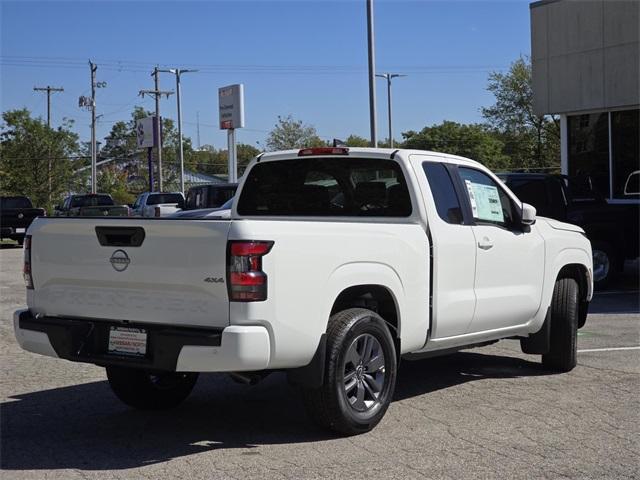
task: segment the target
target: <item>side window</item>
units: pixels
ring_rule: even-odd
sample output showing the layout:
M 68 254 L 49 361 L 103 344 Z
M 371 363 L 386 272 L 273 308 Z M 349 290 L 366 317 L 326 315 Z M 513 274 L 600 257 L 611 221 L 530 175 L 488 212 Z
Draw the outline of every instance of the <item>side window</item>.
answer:
M 437 212 L 441 219 L 450 224 L 462 224 L 463 220 L 462 209 L 451 178 L 445 166 L 440 163 L 424 162 L 423 168 L 433 195 Z
M 477 221 L 483 223 L 488 223 L 510 228 L 515 224 L 515 208 L 510 198 L 500 186 L 490 177 L 481 171 L 470 168 L 463 167 L 459 167 L 459 172 L 465 187 L 470 202 L 473 218 Z

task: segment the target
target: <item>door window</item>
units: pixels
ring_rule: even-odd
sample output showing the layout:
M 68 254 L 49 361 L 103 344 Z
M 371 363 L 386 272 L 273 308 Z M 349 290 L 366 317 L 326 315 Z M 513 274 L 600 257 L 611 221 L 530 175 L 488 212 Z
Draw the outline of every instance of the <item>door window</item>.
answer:
M 441 163 L 425 162 L 423 166 L 434 200 L 438 215 L 446 222 L 452 224 L 462 224 L 463 220 L 462 209 L 451 178 L 445 166 Z
M 492 224 L 508 228 L 515 226 L 515 207 L 509 196 L 505 192 L 493 179 L 486 174 L 478 170 L 464 167 L 459 167 L 459 172 L 469 199 L 473 217 L 476 222 Z

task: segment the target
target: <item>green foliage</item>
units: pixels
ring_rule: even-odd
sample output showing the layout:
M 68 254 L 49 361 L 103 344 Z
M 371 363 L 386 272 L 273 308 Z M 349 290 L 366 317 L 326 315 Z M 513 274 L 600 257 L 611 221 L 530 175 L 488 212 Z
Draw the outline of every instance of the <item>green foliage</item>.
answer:
M 346 138 L 345 143 L 347 146 L 354 147 L 368 147 L 370 146 L 370 142 L 369 140 L 364 138 L 353 134 Z
M 115 165 L 110 165 L 101 168 L 97 177 L 97 191 L 101 193 L 109 193 L 113 198 L 115 203 L 119 205 L 126 204 L 132 204 L 135 200 L 135 195 L 129 191 L 129 186 L 127 181 L 128 175 L 126 171 L 122 170 Z
M 521 168 L 534 168 L 555 167 L 559 165 L 560 157 L 560 133 L 558 120 L 553 117 L 536 115 L 533 110 L 533 99 L 531 65 L 528 58 L 522 57 L 512 63 L 507 73 L 493 72 L 489 77 L 488 90 L 494 94 L 496 101 L 493 106 L 482 109 L 482 114 L 496 134 L 504 144 L 504 153 L 513 159 L 514 167 Z
M 72 123 L 66 120 L 56 129 L 49 128 L 41 118 L 33 118 L 27 109 L 6 111 L 2 115 L 3 123 L 0 135 L 0 190 L 3 195 L 26 195 L 30 197 L 34 205 L 45 208 L 50 212 L 55 203 L 62 198 L 64 194 L 74 187 L 74 169 L 80 165 L 73 157 L 79 154 L 78 136 L 70 130 Z M 49 192 L 49 177 L 51 181 L 51 189 Z M 51 160 L 51 170 L 49 171 L 49 160 Z
M 268 135 L 266 143 L 268 150 L 273 151 L 319 146 L 324 146 L 327 144 L 321 140 L 317 134 L 315 127 L 309 125 L 305 125 L 302 121 L 293 119 L 291 115 L 284 117 L 278 116 L 278 122 Z
M 479 124 L 471 124 L 467 125 L 445 120 L 442 124 L 426 127 L 419 132 L 411 131 L 402 133 L 404 140 L 403 148 L 429 150 L 463 156 L 481 162 L 490 169 L 499 170 L 510 168 L 510 158 L 502 153 L 504 145 L 486 126 Z

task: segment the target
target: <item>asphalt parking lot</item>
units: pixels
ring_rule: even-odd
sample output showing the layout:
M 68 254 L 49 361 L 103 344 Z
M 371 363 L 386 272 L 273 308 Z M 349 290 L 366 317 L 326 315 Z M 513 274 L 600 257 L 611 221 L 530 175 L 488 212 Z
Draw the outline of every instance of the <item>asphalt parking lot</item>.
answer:
M 306 417 L 297 391 L 288 385 L 283 375 L 275 374 L 253 388 L 235 383 L 224 375 L 203 375 L 190 398 L 178 410 L 156 413 L 132 411 L 115 399 L 106 381 L 103 369 L 34 355 L 21 350 L 14 340 L 11 315 L 25 300 L 21 269 L 21 248 L 0 248 L 0 458 L 2 479 L 149 478 L 229 479 L 302 478 L 373 478 L 377 479 L 436 478 L 640 478 L 640 299 L 637 287 L 637 268 L 625 281 L 596 296 L 586 326 L 579 332 L 579 366 L 569 374 L 550 374 L 540 368 L 539 357 L 521 354 L 517 341 L 507 341 L 445 357 L 401 364 L 395 400 L 381 424 L 369 434 L 339 439 L 315 427 Z

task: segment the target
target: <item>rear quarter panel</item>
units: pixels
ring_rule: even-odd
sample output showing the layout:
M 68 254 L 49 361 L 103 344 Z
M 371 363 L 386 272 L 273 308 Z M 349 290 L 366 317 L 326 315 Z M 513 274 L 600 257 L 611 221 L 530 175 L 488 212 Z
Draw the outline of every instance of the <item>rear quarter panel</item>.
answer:
M 352 221 L 286 220 L 239 220 L 232 223 L 229 240 L 273 240 L 275 245 L 263 259 L 263 269 L 268 276 L 268 300 L 264 302 L 244 303 L 231 302 L 229 323 L 263 325 L 270 330 L 272 341 L 272 355 L 270 368 L 303 366 L 309 363 L 327 326 L 332 307 L 340 292 L 351 286 L 373 284 L 386 287 L 394 298 L 399 317 L 399 330 L 403 352 L 414 350 L 424 345 L 428 329 L 429 267 L 427 237 L 419 224 Z

